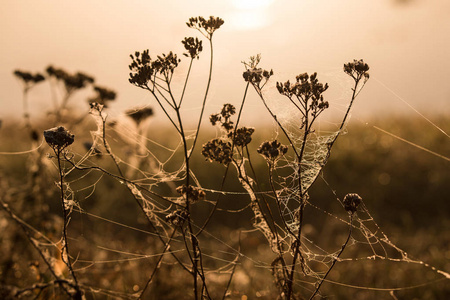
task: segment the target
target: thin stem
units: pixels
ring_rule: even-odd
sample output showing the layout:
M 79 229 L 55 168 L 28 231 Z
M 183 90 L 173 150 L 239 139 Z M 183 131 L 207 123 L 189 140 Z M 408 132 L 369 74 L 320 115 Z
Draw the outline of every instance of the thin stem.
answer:
M 349 232 L 347 238 L 345 242 L 342 246 L 341 249 L 338 254 L 335 258 L 332 264 L 324 276 L 321 280 L 316 289 L 309 299 L 313 299 L 314 297 L 318 292 L 321 286 L 325 280 L 328 275 L 331 271 L 335 264 L 338 260 L 340 256 L 343 252 L 349 241 L 352 233 L 353 223 L 353 212 L 350 216 L 350 221 Z
M 263 103 L 267 110 L 278 125 L 280 129 L 281 129 L 288 140 L 289 143 L 293 146 L 295 145 L 288 134 L 283 125 L 278 121 L 277 117 L 272 111 L 267 104 L 262 92 L 258 87 L 253 84 L 255 90 L 263 102 Z M 295 147 L 292 147 L 294 152 L 297 157 L 299 156 L 297 151 Z
M 203 101 L 200 115 L 194 140 L 190 151 L 189 157 L 191 156 L 195 147 L 199 134 L 202 121 L 203 115 L 205 109 L 207 97 L 211 83 L 213 66 L 213 50 L 212 35 L 210 39 L 209 38 L 211 52 L 210 55 L 210 60 L 209 75 L 206 89 Z
M 187 86 L 188 80 L 190 76 L 190 74 L 192 67 L 194 58 L 191 58 L 188 70 L 185 81 L 180 99 L 177 107 L 180 108 L 183 100 L 184 98 L 185 93 Z
M 207 225 L 210 221 L 218 206 L 220 198 L 221 198 L 221 194 L 219 194 L 215 203 L 211 211 L 203 225 L 200 229 L 197 234 L 197 236 L 201 234 Z M 240 120 L 243 109 L 247 94 L 249 85 L 249 83 L 247 83 L 244 93 L 244 94 L 239 111 L 236 123 L 234 130 L 233 136 L 234 137 Z M 228 164 L 225 171 L 224 176 L 223 174 L 221 185 L 219 190 L 223 190 L 229 169 L 230 164 Z M 232 150 L 231 150 L 233 153 L 234 145 L 234 138 L 233 138 L 232 145 Z
M 156 264 L 151 275 L 142 291 L 141 292 L 138 298 L 138 299 L 142 299 L 143 295 L 147 289 L 150 285 L 155 275 L 161 264 L 163 258 L 165 254 L 170 248 L 170 243 L 172 240 L 176 232 L 176 228 L 175 227 L 169 239 L 164 247 L 162 254 L 160 255 Z
M 61 257 L 63 261 L 67 266 L 71 275 L 74 279 L 76 292 L 81 296 L 81 292 L 79 288 L 78 281 L 75 273 L 72 267 L 70 256 L 69 245 L 67 235 L 67 226 L 69 222 L 69 217 L 65 206 L 64 183 L 64 172 L 61 165 L 61 151 L 65 150 L 58 148 L 54 149 L 56 154 L 58 163 L 58 167 L 60 178 L 61 203 L 63 214 L 63 246 L 62 253 Z

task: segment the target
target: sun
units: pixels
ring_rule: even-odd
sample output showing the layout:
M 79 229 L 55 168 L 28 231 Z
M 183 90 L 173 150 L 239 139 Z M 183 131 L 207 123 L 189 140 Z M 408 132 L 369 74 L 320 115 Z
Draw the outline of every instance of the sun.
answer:
M 232 2 L 234 9 L 228 18 L 229 22 L 230 22 L 233 29 L 238 30 L 255 30 L 263 28 L 270 24 L 270 16 L 268 10 L 269 6 L 275 1 L 273 0 L 232 0 Z
M 273 0 L 232 0 L 232 3 L 235 8 L 242 10 L 249 10 L 265 8 L 269 6 L 275 1 Z

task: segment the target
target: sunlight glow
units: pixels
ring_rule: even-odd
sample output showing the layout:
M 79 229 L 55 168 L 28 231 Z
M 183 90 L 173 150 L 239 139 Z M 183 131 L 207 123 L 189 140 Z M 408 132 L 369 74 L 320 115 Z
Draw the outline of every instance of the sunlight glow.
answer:
M 265 8 L 267 7 L 275 1 L 273 0 L 233 0 L 232 2 L 234 7 L 236 7 L 238 9 L 248 10 L 249 9 L 256 9 Z
M 254 30 L 264 28 L 270 24 L 270 20 L 268 11 L 268 7 L 275 1 L 273 0 L 233 0 L 232 2 L 236 10 L 231 13 L 228 17 L 233 29 L 238 30 Z
M 267 14 L 263 11 L 240 11 L 232 13 L 228 18 L 234 30 L 251 30 L 260 29 L 267 26 L 269 22 Z

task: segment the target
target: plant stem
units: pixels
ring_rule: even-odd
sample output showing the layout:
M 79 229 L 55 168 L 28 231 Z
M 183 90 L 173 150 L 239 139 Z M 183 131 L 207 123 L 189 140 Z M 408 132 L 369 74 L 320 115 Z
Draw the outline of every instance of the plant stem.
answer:
M 54 151 L 57 157 L 59 174 L 60 176 L 60 183 L 61 199 L 60 197 L 62 207 L 63 215 L 63 245 L 61 258 L 68 268 L 71 275 L 74 280 L 75 284 L 76 295 L 80 295 L 77 297 L 81 297 L 81 293 L 76 275 L 72 267 L 72 262 L 71 264 L 69 246 L 67 235 L 67 226 L 69 222 L 69 217 L 65 206 L 64 185 L 64 173 L 62 169 L 61 162 L 61 151 L 64 150 L 58 148 Z
M 349 231 L 347 238 L 345 242 L 342 246 L 340 251 L 336 257 L 335 258 L 332 264 L 324 276 L 321 280 L 316 289 L 309 299 L 313 299 L 314 297 L 318 292 L 321 286 L 339 258 L 340 256 L 343 252 L 349 241 L 352 233 L 353 223 L 353 212 L 350 216 L 350 220 Z

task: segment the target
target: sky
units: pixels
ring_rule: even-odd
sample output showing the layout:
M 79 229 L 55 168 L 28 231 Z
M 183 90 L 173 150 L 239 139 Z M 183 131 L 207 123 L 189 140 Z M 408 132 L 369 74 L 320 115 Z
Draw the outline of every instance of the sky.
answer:
M 110 114 L 118 116 L 131 107 L 156 106 L 150 94 L 128 83 L 130 54 L 147 48 L 153 56 L 173 51 L 183 59 L 182 39 L 186 36 L 201 36 L 184 24 L 191 16 L 213 16 L 224 18 L 225 23 L 214 35 L 214 72 L 207 112 L 216 112 L 226 101 L 238 105 L 242 99 L 245 83 L 242 78 L 243 64 L 251 55 L 262 54 L 261 67 L 274 70 L 275 75 L 267 89 L 275 106 L 283 106 L 283 100 L 273 92 L 276 81 L 293 80 L 297 74 L 317 72 L 320 81 L 329 82 L 330 88 L 324 95 L 331 105 L 330 110 L 338 114 L 342 112 L 351 92 L 351 83 L 342 70 L 343 64 L 354 59 L 362 59 L 370 65 L 371 78 L 358 99 L 352 114 L 362 116 L 374 116 L 392 114 L 415 114 L 413 108 L 425 115 L 450 113 L 450 88 L 448 71 L 450 67 L 450 0 L 268 0 L 174 0 L 158 1 L 150 0 L 44 1 L 2 0 L 0 15 L 0 32 L 2 39 L 0 50 L 0 118 L 20 117 L 22 113 L 21 83 L 12 75 L 15 69 L 42 73 L 49 64 L 72 72 L 82 71 L 95 77 L 98 85 L 110 88 L 117 92 L 117 99 L 110 109 Z M 195 62 L 184 110 L 197 110 L 200 104 L 200 98 L 205 88 L 208 68 L 209 50 L 206 46 L 199 61 Z M 51 106 L 49 83 L 42 83 L 30 93 L 30 105 L 32 116 L 44 115 Z M 268 117 L 253 91 L 245 108 L 249 116 L 259 119 Z M 185 58 L 176 73 L 174 83 L 181 87 L 189 62 Z M 85 93 L 73 97 L 70 104 L 86 110 Z

